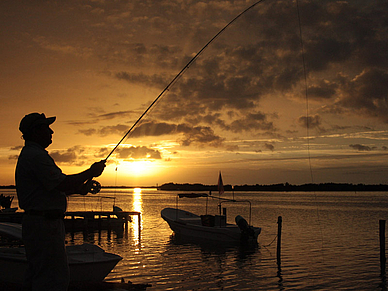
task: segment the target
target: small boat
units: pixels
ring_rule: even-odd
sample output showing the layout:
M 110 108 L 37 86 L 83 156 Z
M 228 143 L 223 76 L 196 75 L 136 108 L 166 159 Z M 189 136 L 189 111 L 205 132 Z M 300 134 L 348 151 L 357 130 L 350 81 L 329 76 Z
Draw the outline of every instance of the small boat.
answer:
M 111 253 L 105 252 L 103 249 L 96 245 L 84 243 L 80 245 L 74 245 L 66 247 L 68 258 L 70 273 L 70 282 L 95 282 L 102 281 L 111 271 L 122 258 L 121 256 Z M 0 250 L 0 282 L 20 284 L 23 280 L 28 265 L 24 247 L 2 247 Z M 0 236 L 15 239 L 21 239 L 21 225 L 13 223 L 0 223 Z
M 199 193 L 185 193 L 181 194 L 178 194 L 176 200 L 176 208 L 164 208 L 161 212 L 161 216 L 169 225 L 172 231 L 177 235 L 200 240 L 202 241 L 231 243 L 252 242 L 257 243 L 257 238 L 261 231 L 261 227 L 254 227 L 250 225 L 251 215 L 251 206 L 250 202 L 246 200 L 242 201 L 231 199 L 227 199 L 213 196 L 209 194 Z M 250 208 L 249 219 L 249 224 L 241 215 L 237 215 L 235 219 L 236 224 L 227 223 L 226 208 L 223 208 L 223 212 L 221 215 L 221 208 L 223 203 L 249 203 Z M 198 215 L 178 208 L 178 198 L 199 198 L 201 197 L 206 197 L 206 213 L 203 215 Z M 218 215 L 211 215 L 207 214 L 207 199 L 210 198 L 219 200 L 218 206 L 220 214 Z M 219 192 L 223 193 L 222 179 L 220 173 L 219 184 Z

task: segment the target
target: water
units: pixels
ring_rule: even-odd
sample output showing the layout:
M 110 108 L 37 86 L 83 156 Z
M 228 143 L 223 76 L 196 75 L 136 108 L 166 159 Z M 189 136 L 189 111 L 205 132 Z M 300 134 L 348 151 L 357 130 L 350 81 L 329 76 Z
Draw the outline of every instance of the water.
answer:
M 252 225 L 262 226 L 262 233 L 259 237 L 259 247 L 248 248 L 194 243 L 178 240 L 171 236 L 171 230 L 160 216 L 160 211 L 166 207 L 176 207 L 176 192 L 158 191 L 154 189 L 103 189 L 99 196 L 116 198 L 78 197 L 74 196 L 69 199 L 68 211 L 103 210 L 111 210 L 113 203 L 127 211 L 141 211 L 142 227 L 140 233 L 136 219 L 130 224 L 127 232 L 121 233 L 103 231 L 86 234 L 79 233 L 67 235 L 68 244 L 77 244 L 85 241 L 98 244 L 107 251 L 119 254 L 124 258 L 107 277 L 106 281 L 117 281 L 123 278 L 134 283 L 149 283 L 153 285 L 146 290 L 385 290 L 381 285 L 379 254 L 379 219 L 388 219 L 388 194 L 380 192 L 340 193 L 332 192 L 316 193 L 288 192 L 258 192 L 236 193 L 236 199 L 249 199 L 252 203 Z M 281 269 L 276 264 L 276 240 L 271 244 L 276 236 L 278 216 L 282 216 L 283 221 Z M 198 203 L 197 199 L 179 199 L 179 207 L 194 212 L 203 212 L 205 203 Z M 226 205 L 228 212 L 228 221 L 233 223 L 234 215 L 241 214 L 248 220 L 250 207 L 241 204 L 235 212 Z M 5 194 L 14 194 L 12 190 L 0 191 Z M 225 197 L 232 198 L 232 193 L 225 193 Z M 209 208 L 216 205 L 212 202 Z

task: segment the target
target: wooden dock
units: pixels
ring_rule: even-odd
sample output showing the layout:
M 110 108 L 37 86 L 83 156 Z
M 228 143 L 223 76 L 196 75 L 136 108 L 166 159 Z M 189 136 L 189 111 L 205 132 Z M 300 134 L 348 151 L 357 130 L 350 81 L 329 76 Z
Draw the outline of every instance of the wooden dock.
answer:
M 64 217 L 65 227 L 67 232 L 71 232 L 91 230 L 119 230 L 124 229 L 128 227 L 128 222 L 132 222 L 132 216 L 137 216 L 139 231 L 141 228 L 141 213 L 133 211 L 76 211 L 72 212 L 66 212 Z M 6 222 L 21 223 L 24 212 L 0 212 L 0 222 Z
M 75 212 L 66 212 L 64 217 L 66 231 L 95 230 L 100 230 L 123 229 L 128 227 L 128 222 L 132 222 L 132 216 L 137 216 L 139 231 L 141 228 L 141 212 L 117 211 L 77 211 Z

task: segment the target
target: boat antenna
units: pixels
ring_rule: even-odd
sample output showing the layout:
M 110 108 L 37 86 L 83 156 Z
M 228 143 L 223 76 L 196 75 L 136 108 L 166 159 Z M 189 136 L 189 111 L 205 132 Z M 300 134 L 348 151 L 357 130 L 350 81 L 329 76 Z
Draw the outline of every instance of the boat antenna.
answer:
M 170 82 L 162 91 L 137 120 L 110 152 L 105 159 L 106 162 L 108 159 L 118 147 L 135 127 L 154 105 L 175 83 L 184 73 L 190 66 L 213 41 L 225 30 L 239 18 L 248 11 L 265 0 L 261 0 L 256 2 L 241 12 L 235 17 L 226 25 L 215 35 L 200 49 L 197 53 L 182 69 Z

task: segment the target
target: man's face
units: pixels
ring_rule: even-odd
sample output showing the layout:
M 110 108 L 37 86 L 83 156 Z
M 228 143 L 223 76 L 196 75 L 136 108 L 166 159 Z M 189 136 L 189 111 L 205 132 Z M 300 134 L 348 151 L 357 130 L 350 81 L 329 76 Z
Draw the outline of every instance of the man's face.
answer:
M 40 125 L 35 128 L 35 134 L 36 142 L 38 142 L 41 146 L 45 148 L 49 146 L 52 142 L 52 134 L 54 133 L 50 126 L 46 124 L 42 124 L 44 125 Z

